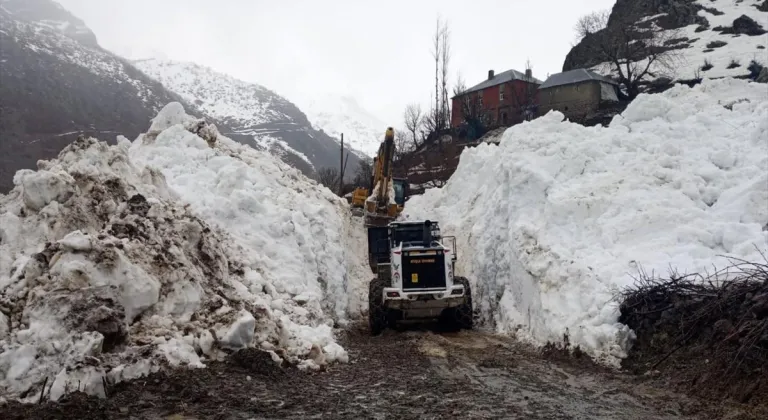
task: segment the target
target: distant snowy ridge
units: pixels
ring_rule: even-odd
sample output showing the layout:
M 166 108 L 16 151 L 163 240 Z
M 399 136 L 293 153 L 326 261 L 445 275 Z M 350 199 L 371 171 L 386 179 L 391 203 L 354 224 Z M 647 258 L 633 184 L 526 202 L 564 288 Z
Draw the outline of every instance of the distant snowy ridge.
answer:
M 97 39 L 94 33 L 87 27 L 83 21 L 73 15 L 56 2 L 51 0 L 0 0 L 0 10 L 6 13 L 13 15 L 14 19 L 21 20 L 34 25 L 40 28 L 44 28 L 55 31 L 72 39 L 84 45 L 92 47 L 98 47 Z
M 387 124 L 375 117 L 359 105 L 355 99 L 349 96 L 341 96 L 330 94 L 319 95 L 312 99 L 306 100 L 301 104 L 309 119 L 316 128 L 321 129 L 329 135 L 338 140 L 344 135 L 345 144 L 350 144 L 352 148 L 361 152 L 368 158 L 375 156 L 382 140 L 387 127 L 397 125 L 393 122 Z
M 61 31 L 49 25 L 34 21 L 27 21 L 16 19 L 14 15 L 0 9 L 0 18 L 4 25 L 2 29 L 3 35 L 14 37 L 16 41 L 25 48 L 39 54 L 54 56 L 63 61 L 82 67 L 97 76 L 111 79 L 118 83 L 126 83 L 135 88 L 138 97 L 148 106 L 156 106 L 155 112 L 159 109 L 152 87 L 144 83 L 126 68 L 126 64 L 116 56 L 95 46 L 86 45 L 68 36 L 62 36 Z
M 149 131 L 132 142 L 121 136 L 117 147 L 83 137 L 63 150 L 57 160 L 41 161 L 39 171 L 23 170 L 16 173 L 14 191 L 0 197 L 0 396 L 34 402 L 43 393 L 54 400 L 78 388 L 90 394 L 104 396 L 103 378 L 112 383 L 145 375 L 166 364 L 199 368 L 226 355 L 224 351 L 254 346 L 270 352 L 275 361 L 287 360 L 313 370 L 331 362 L 349 360 L 345 351 L 335 341 L 332 328 L 360 315 L 362 308 L 362 279 L 348 277 L 347 273 L 361 272 L 365 265 L 358 225 L 351 224 L 345 201 L 269 154 L 239 144 L 219 134 L 215 127 L 187 115 L 179 103 L 171 103 L 155 118 Z
M 727 78 L 719 80 L 706 80 L 693 88 L 679 85 L 659 95 L 641 95 L 607 127 L 586 127 L 565 121 L 558 111 L 508 129 L 498 146 L 486 144 L 465 151 L 455 173 L 444 187 L 412 198 L 404 210 L 406 217 L 439 219 L 443 233 L 458 236 L 460 258 L 457 272 L 471 278 L 475 303 L 484 323 L 537 344 L 560 341 L 566 333 L 571 344 L 610 364 L 626 356 L 634 334 L 618 321 L 618 304 L 612 299 L 617 289 L 631 283 L 639 269 L 665 275 L 670 267 L 687 274 L 727 266 L 725 255 L 761 262 L 760 251 L 768 253 L 768 89 L 762 84 Z
M 339 153 L 338 144 L 330 137 L 314 129 L 305 115 L 297 106 L 278 94 L 258 84 L 244 81 L 195 63 L 153 59 L 132 61 L 140 70 L 183 98 L 199 107 L 205 114 L 217 119 L 232 130 L 225 135 L 252 137 L 257 144 L 308 175 L 323 167 L 336 167 Z M 357 167 L 358 158 L 350 158 L 350 166 Z
M 269 135 L 271 131 L 257 126 L 267 123 L 291 119 L 276 107 L 283 99 L 273 92 L 257 84 L 244 82 L 195 63 L 153 59 L 133 60 L 133 62 L 138 68 L 191 103 L 195 104 L 208 115 L 234 127 L 234 133 L 253 137 L 260 146 L 281 157 L 288 153 L 295 154 L 312 167 L 312 162 L 302 153 L 297 151 L 281 140 Z
M 286 119 L 288 115 L 269 105 L 285 100 L 273 92 L 258 84 L 245 82 L 225 74 L 216 72 L 209 68 L 195 63 L 153 59 L 134 60 L 134 64 L 141 70 L 175 91 L 191 102 L 197 101 L 196 105 L 206 114 L 219 119 L 229 118 L 246 121 L 255 126 L 263 123 Z M 214 86 L 210 85 L 214 81 L 219 82 Z
M 81 134 L 98 136 L 114 142 L 114 132 L 134 137 L 145 130 L 151 119 L 166 103 L 184 100 L 141 72 L 127 61 L 101 48 L 92 37 L 82 37 L 83 23 L 51 0 L 8 0 L 0 3 L 0 106 L 3 110 L 0 114 L 0 192 L 8 192 L 13 186 L 12 179 L 18 169 L 35 169 L 37 160 L 55 158 L 62 149 Z M 184 103 L 190 111 L 199 114 L 189 103 Z

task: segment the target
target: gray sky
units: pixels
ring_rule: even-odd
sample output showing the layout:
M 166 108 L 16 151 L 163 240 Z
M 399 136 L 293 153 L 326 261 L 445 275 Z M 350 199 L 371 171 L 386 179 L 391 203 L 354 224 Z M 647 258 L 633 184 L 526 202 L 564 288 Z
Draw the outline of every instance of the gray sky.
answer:
M 451 29 L 452 55 L 450 69 L 453 82 L 459 71 L 469 86 L 482 82 L 490 68 L 500 72 L 512 68 L 524 70 L 526 60 L 531 59 L 535 76 L 542 79 L 549 73 L 558 73 L 573 40 L 573 26 L 578 17 L 591 11 L 612 7 L 614 0 L 330 0 L 58 0 L 63 6 L 82 19 L 96 34 L 102 46 L 128 58 L 160 57 L 196 62 L 245 80 L 262 84 L 298 104 L 304 99 L 332 92 L 351 95 L 365 108 L 388 124 L 401 125 L 402 110 L 408 102 L 419 102 L 427 108 L 433 87 L 434 65 L 430 55 L 430 40 L 438 14 L 447 21 Z

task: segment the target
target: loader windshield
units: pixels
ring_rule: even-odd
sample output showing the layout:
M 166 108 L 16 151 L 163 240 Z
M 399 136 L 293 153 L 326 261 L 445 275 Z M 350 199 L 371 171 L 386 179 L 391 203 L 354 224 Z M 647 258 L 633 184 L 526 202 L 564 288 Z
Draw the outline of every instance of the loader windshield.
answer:
M 405 224 L 403 225 L 399 225 L 393 228 L 391 235 L 392 245 L 394 247 L 401 244 L 405 247 L 412 246 L 429 246 L 429 244 L 424 244 L 424 224 Z

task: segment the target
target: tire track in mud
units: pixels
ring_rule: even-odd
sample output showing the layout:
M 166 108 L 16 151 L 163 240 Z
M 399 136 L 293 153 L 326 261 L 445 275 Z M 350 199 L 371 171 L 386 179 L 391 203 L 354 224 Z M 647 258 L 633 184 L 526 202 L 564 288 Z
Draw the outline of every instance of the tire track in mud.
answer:
M 562 366 L 545 359 L 528 348 L 510 339 L 481 332 L 462 332 L 440 335 L 426 334 L 420 339 L 419 348 L 428 357 L 435 372 L 448 380 L 461 381 L 471 385 L 475 394 L 482 400 L 487 399 L 493 415 L 502 412 L 502 418 L 565 419 L 665 419 L 700 418 L 693 415 L 686 416 L 684 412 L 692 408 L 694 402 L 684 405 L 688 399 L 679 395 L 652 392 L 634 383 L 630 378 L 596 367 Z
M 53 419 L 244 419 L 447 419 L 672 419 L 723 418 L 727 412 L 709 409 L 701 402 L 651 387 L 648 380 L 602 369 L 585 360 L 575 362 L 571 359 L 548 359 L 530 348 L 511 339 L 479 331 L 442 333 L 425 330 L 386 331 L 381 335 L 372 338 L 365 327 L 356 325 L 342 332 L 340 340 L 350 354 L 350 363 L 331 365 L 326 372 L 308 373 L 291 368 L 280 369 L 263 353 L 252 349 L 236 353 L 224 362 L 211 363 L 206 369 L 176 369 L 114 386 L 106 400 L 74 394 L 57 403 L 26 406 L 14 403 L 0 405 L 0 419 L 40 418 Z

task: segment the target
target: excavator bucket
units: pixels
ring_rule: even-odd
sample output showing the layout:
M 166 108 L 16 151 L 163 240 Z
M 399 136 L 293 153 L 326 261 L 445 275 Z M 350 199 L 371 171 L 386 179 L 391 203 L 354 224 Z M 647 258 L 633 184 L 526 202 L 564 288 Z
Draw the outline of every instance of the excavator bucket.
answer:
M 353 192 L 352 196 L 352 200 L 351 204 L 353 208 L 363 208 L 366 200 L 368 196 L 368 190 L 364 188 L 356 188 Z

